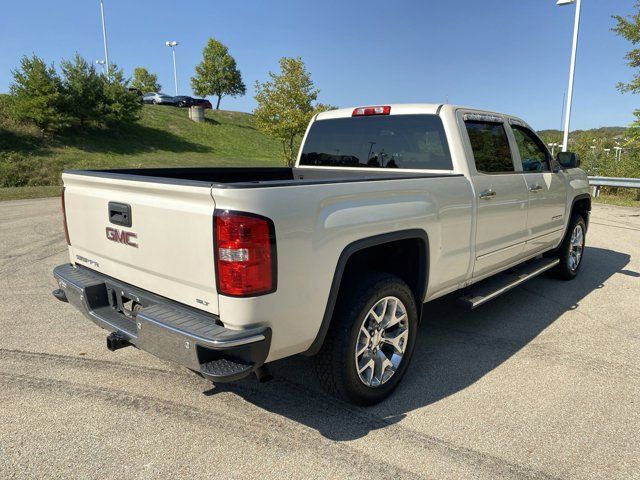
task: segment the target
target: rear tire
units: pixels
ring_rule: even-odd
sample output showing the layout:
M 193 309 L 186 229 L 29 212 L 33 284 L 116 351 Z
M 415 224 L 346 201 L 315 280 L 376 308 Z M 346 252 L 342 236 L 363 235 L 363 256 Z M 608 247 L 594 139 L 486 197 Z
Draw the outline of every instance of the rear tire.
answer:
M 560 262 L 552 271 L 555 277 L 564 280 L 573 280 L 578 274 L 583 262 L 583 258 L 586 233 L 586 225 L 583 217 L 579 214 L 574 214 L 571 218 L 565 236 L 561 245 L 552 255 L 559 258 Z
M 374 405 L 389 396 L 398 385 L 406 371 L 413 351 L 417 330 L 417 312 L 415 299 L 408 285 L 396 276 L 382 273 L 369 273 L 364 280 L 358 279 L 341 291 L 330 328 L 321 350 L 314 359 L 316 373 L 323 388 L 332 395 L 359 405 Z

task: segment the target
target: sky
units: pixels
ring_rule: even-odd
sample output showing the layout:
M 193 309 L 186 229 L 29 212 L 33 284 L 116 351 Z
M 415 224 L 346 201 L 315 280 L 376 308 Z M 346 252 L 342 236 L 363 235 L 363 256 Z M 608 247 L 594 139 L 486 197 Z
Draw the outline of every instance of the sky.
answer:
M 255 107 L 254 82 L 268 80 L 268 71 L 277 71 L 280 56 L 301 56 L 320 91 L 319 101 L 341 107 L 394 103 L 452 103 L 509 113 L 522 117 L 536 129 L 561 128 L 562 100 L 567 89 L 575 6 L 557 7 L 554 0 L 340 0 L 336 1 L 250 0 L 224 1 L 220 0 L 104 0 L 110 61 L 117 63 L 130 76 L 135 66 L 143 66 L 158 74 L 163 91 L 174 94 L 173 66 L 167 40 L 179 41 L 176 51 L 179 93 L 191 95 L 190 81 L 209 36 L 225 43 L 236 60 L 248 89 L 245 97 L 223 98 L 221 108 L 249 112 Z M 99 0 L 0 0 L 0 92 L 7 92 L 12 79 L 11 73 L 23 55 L 35 54 L 54 64 L 77 53 L 92 61 L 104 58 Z M 631 79 L 632 72 L 625 64 L 624 55 L 632 46 L 611 32 L 614 14 L 629 15 L 636 0 L 583 0 L 571 129 L 629 125 L 639 98 L 616 91 L 617 82 Z

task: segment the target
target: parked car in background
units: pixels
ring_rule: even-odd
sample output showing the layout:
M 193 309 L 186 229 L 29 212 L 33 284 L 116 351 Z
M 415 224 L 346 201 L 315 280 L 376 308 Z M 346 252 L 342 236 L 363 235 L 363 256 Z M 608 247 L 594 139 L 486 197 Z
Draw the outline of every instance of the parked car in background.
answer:
M 174 97 L 176 105 L 176 106 L 181 107 L 189 107 L 194 105 L 195 99 L 189 96 L 178 96 Z
M 212 109 L 212 105 L 211 102 L 205 99 L 194 99 L 194 106 L 199 106 L 205 109 Z
M 175 98 L 166 94 L 157 92 L 150 92 L 143 95 L 143 103 L 159 105 L 157 104 L 175 105 L 176 103 Z

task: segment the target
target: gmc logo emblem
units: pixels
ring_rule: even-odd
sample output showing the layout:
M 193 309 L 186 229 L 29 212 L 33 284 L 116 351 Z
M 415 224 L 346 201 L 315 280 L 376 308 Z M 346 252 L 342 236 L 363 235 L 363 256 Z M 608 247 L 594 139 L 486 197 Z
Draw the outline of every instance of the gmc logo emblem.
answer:
M 133 240 L 137 239 L 137 234 L 131 232 L 123 231 L 110 227 L 106 227 L 106 236 L 108 240 L 115 242 L 124 244 L 133 247 L 138 248 L 138 244 Z

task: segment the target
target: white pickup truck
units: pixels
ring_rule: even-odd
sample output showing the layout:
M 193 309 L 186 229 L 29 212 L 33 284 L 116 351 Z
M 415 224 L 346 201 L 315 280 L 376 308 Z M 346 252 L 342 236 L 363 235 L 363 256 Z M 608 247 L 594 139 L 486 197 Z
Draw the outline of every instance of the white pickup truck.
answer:
M 314 356 L 319 380 L 330 392 L 358 404 L 375 404 L 390 394 L 400 381 L 409 364 L 424 303 L 459 290 L 462 305 L 472 308 L 549 269 L 565 280 L 575 277 L 581 266 L 590 207 L 588 181 L 574 154 L 562 153 L 555 160 L 531 128 L 521 118 L 449 105 L 412 104 L 339 109 L 319 114 L 310 121 L 294 168 L 184 168 L 65 171 L 62 201 L 70 262 L 53 270 L 59 286 L 53 295 L 82 311 L 92 321 L 109 332 L 106 345 L 112 350 L 132 345 L 188 368 L 215 382 L 236 380 L 255 372 L 260 380 L 269 377 L 267 363 L 296 354 Z

